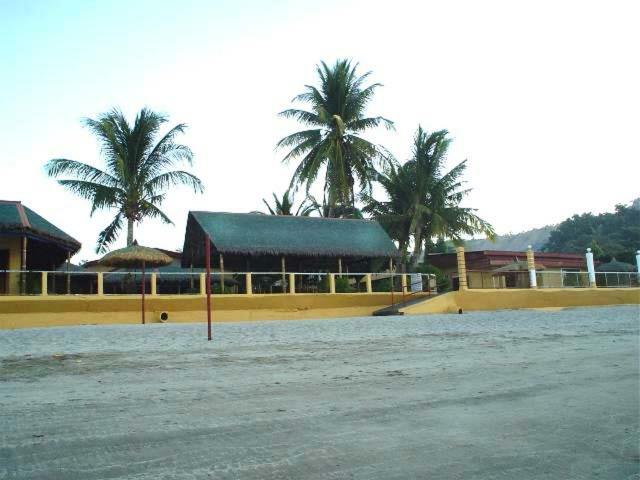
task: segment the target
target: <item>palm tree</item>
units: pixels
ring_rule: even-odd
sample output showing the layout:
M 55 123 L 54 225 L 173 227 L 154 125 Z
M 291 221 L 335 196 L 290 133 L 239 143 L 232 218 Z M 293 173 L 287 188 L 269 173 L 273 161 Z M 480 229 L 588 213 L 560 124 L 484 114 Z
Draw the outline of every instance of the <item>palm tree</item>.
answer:
M 462 236 L 483 233 L 492 238 L 496 235 L 490 224 L 476 215 L 474 209 L 461 207 L 460 203 L 471 189 L 463 189 L 463 175 L 466 168 L 466 159 L 445 173 L 444 165 L 451 141 L 446 130 L 437 131 L 430 134 L 419 127 L 414 139 L 412 158 L 402 166 L 390 166 L 384 174 L 380 174 L 378 179 L 389 199 L 385 201 L 377 201 L 369 195 L 363 195 L 365 211 L 376 217 L 387 230 L 392 238 L 398 241 L 401 252 L 406 255 L 410 241 L 413 241 L 413 251 L 410 261 L 410 267 L 414 270 L 418 263 L 425 245 L 435 239 L 450 239 L 457 243 L 462 241 Z
M 393 122 L 380 116 L 372 117 L 365 116 L 365 110 L 380 83 L 364 85 L 371 72 L 359 76 L 356 71 L 358 66 L 343 58 L 330 67 L 323 61 L 315 68 L 320 82 L 318 87 L 307 85 L 304 92 L 294 97 L 293 101 L 309 104 L 309 110 L 293 108 L 282 111 L 279 116 L 295 119 L 308 128 L 285 137 L 277 143 L 277 148 L 290 148 L 282 162 L 300 159 L 292 179 L 291 185 L 305 184 L 307 193 L 324 167 L 324 203 L 329 204 L 329 215 L 333 216 L 335 207 L 340 204 L 352 207 L 356 204 L 354 191 L 356 179 L 362 189 L 369 190 L 375 173 L 375 164 L 384 159 L 384 150 L 360 136 L 365 131 L 382 125 L 389 129 L 393 129 Z
M 359 208 L 354 206 L 346 205 L 339 203 L 331 207 L 325 202 L 321 203 L 317 201 L 315 197 L 309 195 L 308 197 L 312 211 L 318 214 L 318 216 L 326 218 L 341 218 L 362 219 L 364 218 L 363 211 Z
M 397 241 L 403 263 L 407 258 L 407 252 L 410 242 L 412 231 L 411 226 L 412 222 L 411 213 L 415 197 L 414 193 L 415 183 L 411 169 L 391 163 L 381 172 L 377 176 L 376 180 L 382 187 L 386 194 L 388 200 L 382 201 L 376 200 L 371 194 L 363 193 L 360 198 L 364 204 L 363 212 L 377 219 L 393 240 Z
M 306 199 L 300 204 L 297 210 L 293 214 L 294 206 L 294 196 L 288 188 L 283 194 L 281 199 L 273 192 L 274 206 L 272 207 L 264 198 L 263 202 L 266 206 L 270 215 L 301 216 L 308 216 L 315 210 L 313 205 L 309 203 Z
M 175 142 L 177 136 L 185 131 L 186 125 L 181 123 L 173 127 L 158 140 L 160 128 L 169 118 L 144 107 L 138 114 L 133 125 L 129 124 L 120 110 L 116 109 L 100 115 L 97 119 L 86 119 L 82 122 L 99 140 L 106 167 L 104 171 L 85 163 L 61 158 L 50 160 L 44 168 L 50 177 L 73 177 L 59 179 L 58 183 L 81 197 L 91 201 L 91 216 L 96 210 L 115 208 L 117 212 L 114 219 L 98 236 L 96 252 L 101 253 L 116 240 L 125 220 L 127 224 L 127 247 L 134 243 L 134 225 L 146 218 L 157 218 L 168 224 L 173 223 L 160 208 L 169 188 L 178 185 L 188 185 L 196 192 L 203 192 L 203 185 L 196 176 L 181 170 L 169 170 L 175 165 L 183 161 L 191 165 L 193 156 L 189 147 Z

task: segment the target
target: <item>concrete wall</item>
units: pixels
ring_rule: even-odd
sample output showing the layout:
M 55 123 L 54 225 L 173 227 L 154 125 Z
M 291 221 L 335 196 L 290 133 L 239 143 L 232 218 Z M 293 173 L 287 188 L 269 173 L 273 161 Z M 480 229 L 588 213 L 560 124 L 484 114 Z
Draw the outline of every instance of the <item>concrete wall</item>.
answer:
M 502 289 L 496 290 L 490 289 L 449 292 L 428 301 L 402 309 L 405 314 L 450 313 L 456 313 L 460 307 L 464 311 L 510 309 L 533 308 L 559 308 L 581 306 L 595 306 L 625 304 L 635 304 L 640 305 L 640 288 L 603 288 L 599 289 L 581 288 L 565 288 L 563 289 Z
M 9 250 L 9 270 L 21 270 L 21 237 L 0 237 L 0 250 Z M 8 277 L 9 294 L 18 294 L 19 292 L 20 285 L 19 281 L 20 277 L 18 274 L 9 274 Z
M 370 315 L 373 311 L 391 304 L 391 295 L 387 293 L 366 294 L 320 294 L 212 295 L 213 322 L 227 321 L 321 318 Z M 139 295 L 113 296 L 75 296 L 25 297 L 18 296 L 0 297 L 0 328 L 14 328 L 93 324 L 141 323 L 141 299 Z M 146 296 L 146 322 L 157 322 L 158 312 L 169 311 L 170 322 L 206 322 L 206 299 L 202 296 L 170 295 Z

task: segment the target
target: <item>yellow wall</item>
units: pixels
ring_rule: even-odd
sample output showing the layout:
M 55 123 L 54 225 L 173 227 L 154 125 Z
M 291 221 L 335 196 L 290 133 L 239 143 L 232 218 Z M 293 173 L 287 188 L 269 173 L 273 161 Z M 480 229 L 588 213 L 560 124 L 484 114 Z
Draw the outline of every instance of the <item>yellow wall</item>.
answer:
M 21 237 L 0 237 L 0 250 L 9 250 L 9 270 L 21 270 Z M 8 278 L 9 290 L 9 294 L 19 294 L 19 274 L 9 274 Z
M 213 320 L 217 322 L 226 321 L 315 318 L 371 315 L 373 311 L 391 304 L 391 296 L 387 293 L 366 294 L 299 294 L 291 295 L 281 294 L 259 295 L 212 295 Z M 13 328 L 92 324 L 140 323 L 141 296 L 75 296 L 26 297 L 14 296 L 0 298 L 0 328 Z M 170 312 L 170 322 L 206 322 L 205 297 L 180 295 L 146 296 L 147 322 L 156 322 L 158 313 L 162 311 Z
M 330 318 L 350 316 L 365 316 L 391 303 L 391 295 L 386 293 L 366 294 L 328 294 L 212 295 L 213 322 L 281 319 Z M 610 288 L 606 289 L 566 288 L 562 289 L 487 289 L 450 292 L 418 304 L 402 309 L 405 314 L 455 313 L 461 307 L 464 311 L 531 308 L 553 308 L 625 304 L 640 304 L 640 288 Z M 16 328 L 95 324 L 140 323 L 141 296 L 86 296 L 74 295 L 41 297 L 14 296 L 0 297 L 0 328 Z M 168 311 L 170 316 L 169 322 L 206 322 L 205 301 L 203 296 L 162 295 L 146 297 L 147 323 L 157 322 L 159 312 Z
M 532 308 L 556 308 L 582 306 L 597 306 L 623 304 L 640 304 L 640 288 L 602 288 L 598 289 L 580 288 L 565 288 L 563 289 L 487 289 L 450 292 L 425 302 L 401 309 L 406 314 L 447 313 L 457 312 L 460 307 L 465 311 Z

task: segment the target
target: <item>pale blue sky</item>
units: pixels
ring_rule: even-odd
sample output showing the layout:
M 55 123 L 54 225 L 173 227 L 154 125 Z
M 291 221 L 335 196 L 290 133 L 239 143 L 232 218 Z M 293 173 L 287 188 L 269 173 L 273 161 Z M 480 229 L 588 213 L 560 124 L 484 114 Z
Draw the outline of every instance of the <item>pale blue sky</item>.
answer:
M 100 165 L 98 146 L 79 120 L 118 106 L 131 115 L 145 105 L 169 114 L 173 123 L 186 122 L 191 126 L 183 140 L 196 152 L 194 171 L 206 182 L 207 192 L 199 197 L 183 189 L 172 192 L 164 206 L 176 226 L 145 221 L 135 234 L 141 243 L 168 248 L 181 248 L 188 209 L 201 209 L 245 212 L 261 208 L 261 199 L 286 188 L 293 167 L 280 165 L 281 153 L 273 151 L 276 141 L 297 126 L 276 116 L 305 85 L 314 81 L 314 66 L 320 59 L 354 58 L 383 85 L 369 111 L 395 120 L 396 132 L 375 131 L 369 138 L 388 147 L 399 158 L 406 159 L 417 123 L 430 130 L 448 128 L 455 139 L 450 164 L 469 158 L 468 181 L 473 190 L 467 202 L 501 232 L 518 231 L 560 221 L 576 212 L 610 210 L 614 204 L 639 196 L 640 71 L 637 48 L 640 43 L 638 2 L 429 2 L 325 1 L 321 2 L 109 1 L 0 1 L 0 144 L 1 198 L 21 200 L 80 240 L 84 247 L 77 259 L 91 259 L 97 233 L 110 221 L 110 212 L 88 218 L 89 204 L 72 196 L 43 174 L 42 164 L 51 157 L 66 157 Z M 526 174 L 532 179 L 533 189 L 527 189 Z

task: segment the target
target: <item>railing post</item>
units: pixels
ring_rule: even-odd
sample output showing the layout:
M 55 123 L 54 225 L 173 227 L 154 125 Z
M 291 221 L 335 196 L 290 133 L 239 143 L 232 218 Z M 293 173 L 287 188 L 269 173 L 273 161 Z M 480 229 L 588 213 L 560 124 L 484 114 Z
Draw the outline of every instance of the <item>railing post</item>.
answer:
M 150 295 L 154 296 L 157 295 L 157 275 L 156 271 L 151 273 L 150 282 Z
M 335 282 L 335 274 L 333 273 L 329 273 L 329 289 L 331 294 L 335 294 L 336 293 Z
M 202 296 L 206 296 L 206 274 L 204 273 L 200 273 L 200 282 L 199 288 L 201 297 Z
M 459 290 L 467 290 L 466 266 L 465 259 L 465 252 L 464 247 L 457 247 L 456 249 L 457 261 L 457 265 L 459 281 Z
M 366 276 L 366 289 L 367 293 L 372 293 L 372 275 L 369 273 L 367 273 Z
M 527 266 L 529 273 L 529 282 L 530 288 L 537 289 L 537 282 L 535 264 L 535 260 L 534 253 L 533 249 L 531 245 L 529 245 L 526 252 L 527 258 Z
M 103 296 L 104 294 L 104 284 L 103 280 L 104 280 L 103 276 L 103 272 L 97 272 L 97 295 L 99 296 Z
M 401 277 L 401 284 L 402 294 L 405 295 L 408 293 L 407 290 L 407 276 L 406 274 L 402 274 Z
M 291 294 L 295 294 L 295 274 L 293 273 L 289 273 L 289 293 Z
M 48 272 L 45 271 L 41 272 L 41 295 L 43 296 L 47 296 L 48 292 L 47 287 L 48 289 L 47 280 L 47 273 Z
M 640 282 L 640 250 L 637 250 L 636 255 L 637 276 L 637 280 L 639 284 Z
M 587 248 L 586 259 L 588 273 L 589 281 L 589 285 L 592 289 L 597 287 L 596 283 L 596 279 L 594 263 L 593 254 L 591 251 L 591 248 Z
M 253 294 L 252 283 L 252 274 L 248 271 L 245 275 L 245 287 L 246 293 L 247 295 L 251 295 Z

